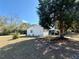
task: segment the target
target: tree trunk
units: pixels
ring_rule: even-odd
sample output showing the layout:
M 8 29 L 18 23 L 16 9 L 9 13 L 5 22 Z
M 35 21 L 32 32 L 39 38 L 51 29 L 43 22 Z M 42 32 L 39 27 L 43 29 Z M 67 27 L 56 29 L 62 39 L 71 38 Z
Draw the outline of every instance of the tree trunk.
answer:
M 62 21 L 60 21 L 60 39 L 64 39 L 64 22 Z

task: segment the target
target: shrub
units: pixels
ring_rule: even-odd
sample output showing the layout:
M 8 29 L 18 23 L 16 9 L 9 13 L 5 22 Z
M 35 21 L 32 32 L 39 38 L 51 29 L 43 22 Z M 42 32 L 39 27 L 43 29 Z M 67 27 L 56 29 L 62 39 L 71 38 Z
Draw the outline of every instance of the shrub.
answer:
M 19 33 L 14 33 L 13 35 L 13 39 L 18 39 L 19 37 Z
M 21 34 L 26 34 L 27 31 L 25 30 L 19 30 L 17 31 Z
M 1 34 L 2 35 L 9 35 L 10 34 L 10 30 L 8 28 L 4 28 Z

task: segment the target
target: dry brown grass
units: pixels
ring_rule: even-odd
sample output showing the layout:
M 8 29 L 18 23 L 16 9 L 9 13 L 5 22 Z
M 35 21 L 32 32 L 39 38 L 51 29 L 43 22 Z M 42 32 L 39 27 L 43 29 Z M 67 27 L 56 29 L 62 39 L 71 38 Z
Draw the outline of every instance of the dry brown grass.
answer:
M 29 38 L 28 38 L 24 35 L 20 35 L 20 38 L 13 40 L 12 39 L 12 35 L 8 35 L 6 36 L 0 36 L 0 48 L 6 46 L 6 45 L 11 44 L 17 43 L 22 41 L 29 40 Z M 65 37 L 68 37 L 73 40 L 78 41 L 79 41 L 79 34 L 75 35 L 69 35 Z M 49 41 L 55 38 L 56 37 L 49 36 L 47 36 L 43 38 L 47 41 Z
M 49 36 L 46 36 L 43 38 L 47 41 L 51 41 L 53 38 L 50 34 Z
M 5 46 L 9 44 L 12 44 L 20 42 L 25 40 L 29 40 L 28 39 L 25 35 L 20 35 L 20 38 L 16 39 L 13 40 L 12 37 L 12 35 L 8 35 L 6 36 L 0 36 L 0 48 Z

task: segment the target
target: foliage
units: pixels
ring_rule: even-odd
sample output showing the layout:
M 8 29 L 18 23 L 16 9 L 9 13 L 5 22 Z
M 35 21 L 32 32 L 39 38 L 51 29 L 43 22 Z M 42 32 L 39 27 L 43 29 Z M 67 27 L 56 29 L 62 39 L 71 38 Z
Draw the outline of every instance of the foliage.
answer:
M 39 24 L 45 28 L 45 29 L 49 29 L 50 27 L 48 26 L 51 26 L 52 22 L 50 16 L 50 14 L 48 8 L 49 4 L 47 3 L 51 0 L 42 0 L 44 1 L 40 0 L 39 1 L 39 7 L 37 12 L 38 12 L 40 20 L 39 19 Z
M 19 33 L 17 32 L 16 31 L 13 35 L 13 39 L 18 39 L 19 37 Z
M 49 29 L 50 28 L 54 26 L 55 26 L 57 20 L 59 23 L 59 25 L 58 25 L 60 32 L 61 37 L 64 33 L 65 30 L 66 32 L 68 28 L 69 29 L 71 26 L 72 28 L 73 21 L 78 20 L 79 18 L 78 14 L 79 16 L 79 8 L 78 4 L 79 6 L 78 2 L 75 2 L 75 0 L 39 0 L 38 14 L 40 19 L 39 24 L 45 28 Z
M 0 32 L 1 30 L 0 34 L 3 35 L 7 35 L 11 33 L 16 29 L 16 23 L 17 25 L 16 20 L 14 17 L 4 16 L 0 16 Z
M 26 23 L 22 23 L 18 26 L 17 30 L 22 34 L 26 34 L 26 30 L 30 27 L 30 24 Z
M 8 28 L 4 28 L 2 34 L 3 35 L 9 35 L 10 34 L 10 30 Z
M 19 32 L 23 34 L 26 33 L 26 30 L 29 26 L 30 25 L 26 23 L 22 23 L 18 17 L 6 16 L 0 16 L 0 35 L 7 35 L 13 33 L 17 30 Z

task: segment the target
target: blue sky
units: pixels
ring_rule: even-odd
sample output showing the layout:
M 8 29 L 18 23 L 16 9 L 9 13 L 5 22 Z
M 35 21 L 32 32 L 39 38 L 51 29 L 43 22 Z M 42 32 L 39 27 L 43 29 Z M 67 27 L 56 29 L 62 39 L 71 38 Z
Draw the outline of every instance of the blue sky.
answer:
M 37 9 L 36 7 L 38 6 L 38 0 L 0 0 L 0 16 L 17 16 L 21 18 L 23 22 L 27 22 L 33 24 L 38 24 L 39 19 L 38 18 L 37 11 L 36 13 Z

